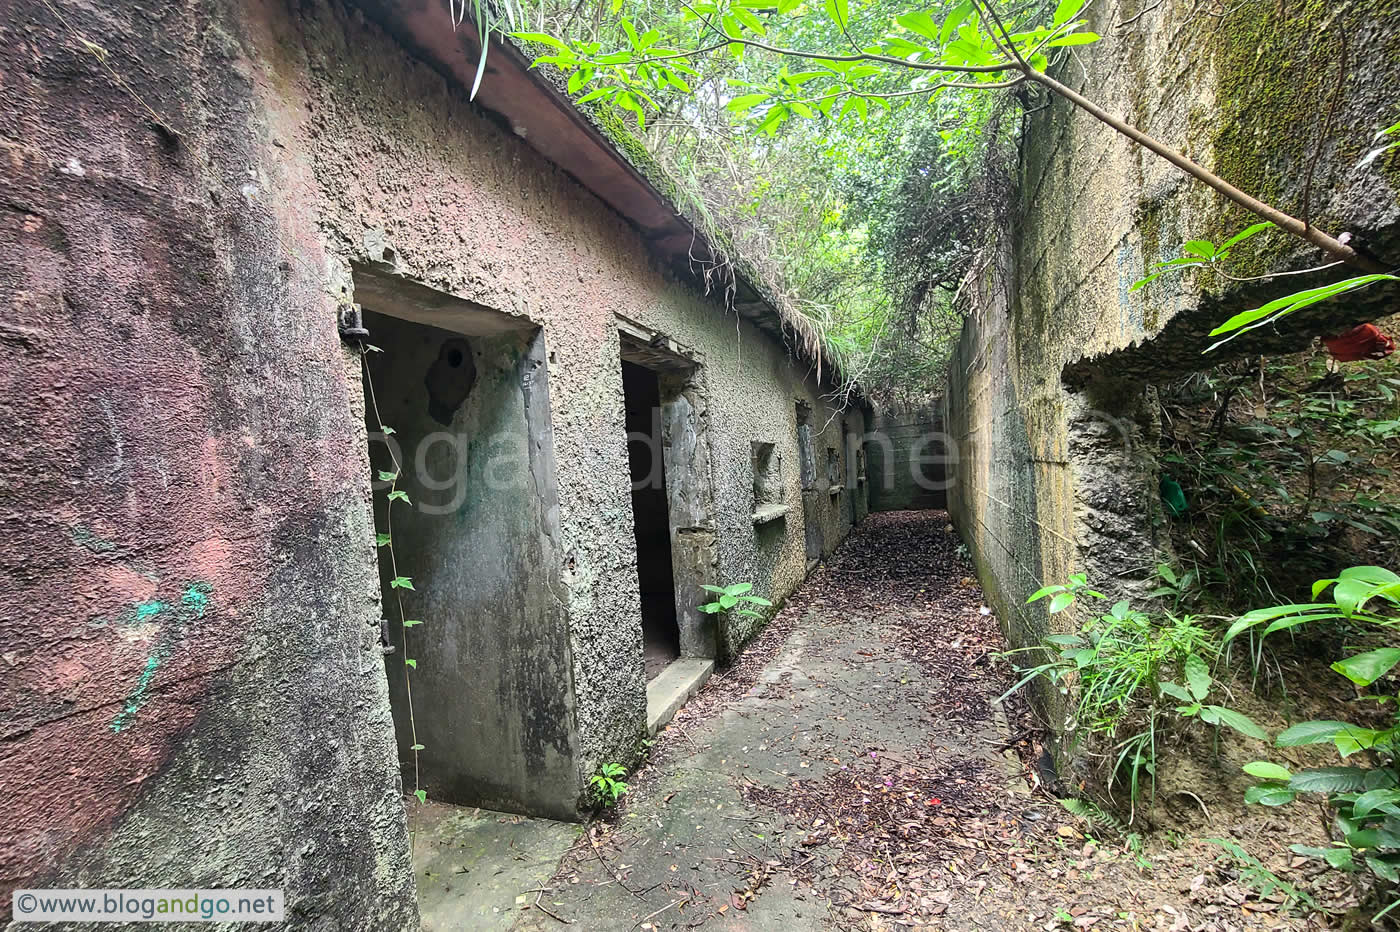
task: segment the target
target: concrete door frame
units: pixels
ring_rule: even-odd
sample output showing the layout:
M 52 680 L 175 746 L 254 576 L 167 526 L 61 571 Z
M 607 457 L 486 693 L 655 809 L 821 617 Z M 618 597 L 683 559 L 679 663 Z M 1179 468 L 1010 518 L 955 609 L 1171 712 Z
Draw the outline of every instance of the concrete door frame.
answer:
M 718 584 L 718 563 L 707 393 L 702 359 L 669 337 L 620 317 L 618 322 L 620 359 L 656 372 L 661 400 L 662 455 L 664 464 L 680 657 L 648 685 L 647 728 L 654 734 L 708 678 L 718 655 L 719 633 L 715 615 L 700 612 L 698 606 L 711 599 L 702 586 Z
M 505 456 L 514 477 L 497 488 L 481 476 L 500 464 L 478 453 L 456 412 L 428 411 L 417 432 L 394 417 L 395 440 L 407 445 L 420 432 L 436 454 L 450 447 L 457 488 L 447 501 L 424 508 L 442 478 L 421 489 L 420 459 L 401 447 L 400 464 L 413 509 L 405 518 L 466 528 L 450 538 L 451 550 L 436 549 L 400 572 L 419 578 L 405 610 L 425 623 L 412 629 L 418 642 L 412 674 L 403 665 L 400 631 L 389 638 L 399 651 L 388 656 L 386 675 L 391 696 L 406 689 L 403 678 L 412 675 L 421 779 L 429 795 L 439 801 L 575 820 L 581 781 L 573 658 L 562 573 L 557 482 L 544 329 L 528 317 L 500 312 L 379 269 L 353 265 L 354 298 L 364 306 L 366 323 L 378 316 L 416 327 L 424 337 L 470 337 L 451 344 L 500 363 L 486 368 L 464 397 L 460 415 L 468 418 L 482 391 L 494 392 L 492 403 L 515 416 Z M 518 597 L 492 600 L 490 586 L 478 585 L 476 548 L 501 546 L 503 540 L 518 543 L 505 551 L 514 555 L 516 573 L 503 581 Z M 434 382 L 415 369 L 405 374 L 401 398 L 379 397 L 379 406 L 408 405 L 403 412 L 420 412 L 419 401 L 431 402 Z M 414 759 L 403 720 L 404 702 L 392 704 L 401 764 L 409 777 Z M 483 491 L 514 497 L 520 508 L 482 508 Z M 407 542 L 416 521 L 401 526 L 396 512 L 395 533 Z M 493 357 L 491 346 L 510 344 L 517 352 Z M 390 596 L 377 552 L 383 597 Z M 471 515 L 485 523 L 462 524 Z

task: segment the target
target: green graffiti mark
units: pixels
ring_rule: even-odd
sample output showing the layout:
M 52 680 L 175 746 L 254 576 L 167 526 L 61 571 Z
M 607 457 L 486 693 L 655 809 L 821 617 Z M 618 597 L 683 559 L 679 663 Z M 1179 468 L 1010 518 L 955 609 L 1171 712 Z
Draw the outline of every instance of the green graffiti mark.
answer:
M 185 612 L 192 615 L 191 620 L 202 619 L 209 606 L 212 587 L 204 583 L 197 583 L 189 586 L 181 596 L 181 605 Z
M 148 701 L 155 674 L 169 659 L 191 624 L 202 619 L 211 606 L 212 587 L 206 583 L 195 583 L 186 587 L 181 596 L 178 611 L 174 611 L 173 619 L 168 617 L 172 612 L 172 605 L 155 599 L 139 603 L 128 613 L 129 624 L 137 624 L 167 616 L 135 685 L 110 727 L 115 734 L 126 730 Z
M 153 600 L 137 604 L 132 613 L 129 623 L 135 625 L 144 623 L 159 615 L 169 607 L 165 603 L 157 600 Z
M 157 647 L 148 657 L 137 684 L 127 700 L 122 711 L 114 719 L 111 726 L 112 731 L 118 733 L 124 730 L 146 702 L 151 682 L 156 671 L 168 656 L 168 651 Z

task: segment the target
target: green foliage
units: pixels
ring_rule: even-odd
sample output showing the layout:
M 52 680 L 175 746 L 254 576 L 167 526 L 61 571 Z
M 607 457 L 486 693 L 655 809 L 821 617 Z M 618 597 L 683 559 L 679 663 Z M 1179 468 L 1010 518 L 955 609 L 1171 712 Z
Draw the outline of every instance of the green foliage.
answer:
M 1230 335 L 1206 348 L 1205 352 L 1209 352 L 1250 330 L 1273 324 L 1285 316 L 1326 300 L 1384 281 L 1400 281 L 1400 276 L 1382 273 L 1370 273 L 1287 295 L 1269 302 L 1258 308 L 1245 311 L 1235 315 L 1211 331 L 1209 336 Z
M 1400 121 L 1377 132 L 1373 140 L 1373 148 L 1358 162 L 1358 167 L 1364 167 L 1390 150 L 1400 147 Z
M 1169 517 L 1173 541 L 1198 594 L 1192 604 L 1232 615 L 1252 606 L 1300 598 L 1299 583 L 1352 563 L 1389 563 L 1400 558 L 1400 486 L 1396 485 L 1400 406 L 1400 358 L 1350 363 L 1332 372 L 1323 353 L 1257 360 L 1239 360 L 1161 388 L 1163 464 L 1184 486 L 1191 505 L 1185 513 Z
M 1369 273 L 1284 295 L 1261 306 L 1238 313 L 1210 331 L 1209 336 L 1229 335 L 1211 345 L 1203 352 L 1209 352 L 1251 330 L 1274 324 L 1286 316 L 1314 305 L 1384 281 L 1400 281 L 1400 276 L 1383 273 Z M 1193 240 L 1181 245 L 1182 256 L 1154 264 L 1150 274 L 1138 280 L 1131 286 L 1130 291 L 1136 291 L 1164 275 L 1194 269 L 1206 269 L 1236 281 L 1223 267 L 1235 247 L 1256 235 L 1275 226 L 1266 221 L 1251 225 L 1218 245 L 1208 240 Z M 1340 264 L 1335 262 L 1313 271 L 1319 271 Z
M 522 9 L 515 0 L 471 0 L 471 6 L 469 11 L 468 0 L 448 0 L 449 12 L 455 29 L 471 12 L 478 36 L 489 38 L 494 33 L 504 33 L 517 28 L 524 18 Z M 480 45 L 480 55 L 468 98 L 475 99 L 486 70 L 490 41 L 482 41 Z
M 1333 744 L 1344 762 L 1355 757 L 1357 764 L 1307 768 L 1296 772 L 1267 760 L 1246 764 L 1244 770 L 1261 781 L 1246 792 L 1246 803 L 1280 807 L 1305 794 L 1324 794 L 1334 814 L 1330 847 L 1291 845 L 1293 852 L 1321 860 L 1334 870 L 1369 874 L 1380 898 L 1389 902 L 1376 918 L 1400 905 L 1395 889 L 1400 882 L 1400 713 L 1400 698 L 1392 688 L 1361 699 L 1391 706 L 1389 727 L 1376 728 L 1336 721 L 1308 721 L 1290 727 L 1274 739 L 1278 748 Z M 1251 611 L 1232 624 L 1226 640 L 1263 628 L 1261 638 L 1304 625 L 1347 623 L 1392 639 L 1400 624 L 1400 576 L 1377 566 L 1347 568 L 1340 575 L 1314 583 L 1313 602 L 1278 606 Z M 1400 649 L 1384 646 L 1353 655 L 1334 664 L 1332 668 L 1363 689 L 1373 686 L 1400 664 Z M 1330 588 L 1331 599 L 1318 601 Z
M 1201 575 L 1198 570 L 1192 569 L 1179 573 L 1167 563 L 1157 564 L 1156 571 L 1157 586 L 1147 594 L 1149 598 L 1157 598 L 1170 599 L 1174 609 L 1180 610 L 1183 605 L 1190 605 L 1199 602 L 1201 594 Z
M 411 794 L 422 804 L 426 804 L 426 791 L 420 785 L 419 752 L 426 748 L 418 742 L 412 692 L 412 672 L 417 670 L 417 660 L 409 656 L 408 629 L 422 624 L 421 620 L 408 618 L 403 602 L 403 590 L 417 591 L 411 578 L 400 573 L 393 543 L 392 526 L 395 502 L 411 503 L 406 493 L 396 487 L 403 471 L 394 446 L 385 445 L 393 466 L 393 470 L 377 470 L 377 481 L 389 483 L 384 510 L 385 531 L 375 533 L 375 546 L 383 551 L 381 559 L 387 558 L 389 572 L 393 574 L 388 585 L 400 624 L 405 683 L 405 706 L 410 732 L 410 750 L 413 756 L 414 789 Z M 379 417 L 373 379 L 368 360 L 370 352 L 383 352 L 377 347 L 364 343 L 361 354 L 362 370 L 367 391 L 368 406 L 376 421 Z M 392 427 L 381 424 L 379 430 L 386 437 L 395 433 Z M 385 644 L 386 652 L 396 648 Z
M 765 599 L 748 594 L 752 588 L 752 583 L 742 582 L 722 587 L 718 587 L 706 585 L 701 588 L 718 596 L 716 600 L 698 606 L 700 611 L 711 614 L 733 611 L 742 616 L 756 618 L 762 618 L 761 614 L 748 606 L 771 607 L 772 603 Z
M 985 42 L 989 32 L 962 0 L 940 0 L 916 13 L 892 0 L 873 0 L 839 11 L 821 4 L 725 5 L 744 36 L 774 46 L 803 53 L 794 56 L 715 39 L 697 46 L 708 28 L 681 4 L 620 0 L 587 19 L 573 3 L 546 6 L 539 31 L 519 36 L 564 85 L 720 251 L 714 263 L 704 265 L 707 281 L 724 288 L 738 269 L 765 292 L 798 333 L 815 335 L 846 383 L 881 404 L 920 403 L 939 393 L 947 360 L 962 325 L 961 288 L 975 256 L 1010 215 L 1020 110 L 1039 101 L 1026 87 L 1004 95 L 951 86 L 935 92 L 919 63 L 817 61 L 805 53 L 846 55 L 854 46 L 874 48 L 888 32 L 926 43 L 909 29 L 949 28 L 949 45 L 974 31 Z M 1056 40 L 1084 33 L 1071 14 L 1041 54 L 1062 50 Z M 850 86 L 825 114 L 819 97 Z M 667 59 L 661 49 L 676 49 L 683 57 Z
M 1128 826 L 1115 814 L 1104 809 L 1090 799 L 1065 798 L 1058 801 L 1069 812 L 1101 830 L 1112 832 L 1121 836 L 1129 835 Z
M 1137 798 L 1147 777 L 1155 777 L 1157 741 L 1165 699 L 1177 700 L 1174 711 L 1180 719 L 1197 719 L 1216 728 L 1226 727 L 1251 738 L 1266 739 L 1268 734 L 1246 716 L 1223 705 L 1206 702 L 1214 685 L 1209 666 L 1219 653 L 1219 639 L 1193 615 L 1164 612 L 1154 615 L 1132 609 L 1126 601 L 1117 601 L 1109 611 L 1084 623 L 1076 634 L 1048 634 L 1034 650 L 1050 657 L 1044 663 L 1021 669 L 1022 677 L 1006 695 L 1035 679 L 1045 679 L 1074 701 L 1067 731 L 1079 731 L 1111 748 L 1109 774 L 1126 780 L 1132 797 Z M 1106 601 L 1104 595 L 1090 588 L 1081 573 L 1064 583 L 1043 587 L 1028 599 L 1029 603 L 1050 597 L 1050 613 L 1064 612 L 1083 598 Z
M 619 763 L 606 763 L 601 765 L 598 771 L 590 778 L 589 783 L 594 804 L 604 808 L 615 807 L 621 797 L 628 792 L 628 785 L 622 778 L 626 776 L 626 769 Z
M 877 3 L 851 10 L 847 0 L 826 0 L 822 8 L 789 0 L 772 5 L 766 0 L 694 0 L 677 16 L 657 15 L 653 26 L 639 27 L 629 15 L 619 17 L 616 32 L 583 40 L 540 33 L 516 33 L 516 38 L 549 47 L 534 63 L 552 65 L 569 76 L 568 89 L 583 101 L 607 100 L 645 124 L 646 110 L 661 111 L 658 94 L 690 94 L 698 66 L 712 68 L 758 56 L 763 63 L 727 80 L 732 90 L 725 109 L 744 117 L 757 133 L 774 137 L 789 119 L 868 120 L 895 107 L 935 100 L 945 89 L 978 90 L 1004 88 L 1023 80 L 1026 70 L 1045 71 L 1054 50 L 1098 41 L 1077 16 L 1085 0 L 1064 0 L 1048 19 L 1040 6 L 1004 9 L 996 20 L 970 2 L 939 10 L 908 12 Z
M 1240 869 L 1240 881 L 1256 891 L 1262 899 L 1272 898 L 1276 893 L 1282 894 L 1289 906 L 1303 905 L 1310 909 L 1316 909 L 1317 904 L 1311 896 L 1271 872 L 1255 857 L 1234 840 L 1223 838 L 1212 838 L 1206 840 L 1224 850 L 1226 856 Z

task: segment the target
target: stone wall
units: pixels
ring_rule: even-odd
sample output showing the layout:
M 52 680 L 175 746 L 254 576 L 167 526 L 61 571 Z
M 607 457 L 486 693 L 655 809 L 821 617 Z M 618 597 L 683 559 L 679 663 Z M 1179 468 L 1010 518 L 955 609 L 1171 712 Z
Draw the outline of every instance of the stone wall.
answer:
M 913 509 L 943 509 L 947 507 L 946 484 L 946 461 L 949 454 L 943 423 L 942 399 L 938 399 L 926 405 L 877 408 L 870 419 L 871 429 L 866 444 L 870 484 L 870 507 L 873 512 Z
M 1170 546 L 1161 524 L 1155 459 L 1155 383 L 1243 354 L 1302 349 L 1315 335 L 1334 333 L 1374 316 L 1396 296 L 1378 288 L 1359 300 L 1327 303 L 1203 357 L 1207 331 L 1238 311 L 1342 273 L 1338 270 L 1266 282 L 1234 283 L 1219 277 L 1168 276 L 1136 292 L 1130 286 L 1189 239 L 1223 240 L 1255 219 L 1089 116 L 1058 99 L 1030 118 L 1022 155 L 1018 217 L 973 276 L 974 305 L 949 368 L 945 416 L 958 450 L 949 506 L 1013 645 L 1026 644 L 1048 628 L 1044 604 L 1024 605 L 1035 588 L 1083 571 L 1103 589 L 1130 594 Z M 1062 80 L 1239 185 L 1332 232 L 1352 230 L 1382 256 L 1395 257 L 1400 242 L 1397 153 L 1356 166 L 1376 131 L 1394 121 L 1394 64 L 1400 57 L 1400 33 L 1384 25 L 1395 13 L 1393 2 L 1275 4 L 1266 0 L 1247 0 L 1220 16 L 1204 16 L 1186 3 L 1095 5 L 1088 16 L 1105 41 L 1078 51 L 1057 72 Z M 1237 251 L 1236 277 L 1319 264 L 1319 254 L 1278 233 L 1269 233 Z M 1348 74 L 1333 105 L 1342 35 L 1348 42 Z M 1335 110 L 1325 142 L 1319 132 L 1328 110 Z M 1070 611 L 1056 622 L 1077 623 Z
M 4 533 L 0 774 L 11 828 L 0 846 L 0 888 L 26 884 L 283 887 L 293 927 L 414 928 L 416 919 L 390 699 L 380 641 L 381 600 L 360 358 L 337 338 L 337 316 L 371 279 L 411 283 L 514 320 L 536 334 L 527 352 L 545 369 L 557 502 L 535 516 L 551 541 L 537 556 L 541 578 L 558 577 L 552 611 L 568 631 L 559 733 L 573 754 L 561 780 L 578 788 L 599 763 L 636 757 L 645 707 L 619 357 L 621 322 L 666 335 L 696 362 L 695 397 L 709 426 L 715 569 L 722 582 L 753 581 L 758 593 L 780 601 L 806 573 L 795 402 L 811 405 L 822 450 L 865 430 L 860 411 L 832 412 L 810 370 L 716 299 L 654 266 L 634 228 L 355 11 L 335 3 L 197 2 L 155 9 L 123 5 L 74 12 L 85 35 L 111 37 L 108 62 L 145 104 L 135 101 L 41 0 L 20 0 L 0 27 L 0 73 L 13 96 L 0 115 L 0 220 L 15 247 L 0 257 L 0 341 L 15 363 L 5 367 L 0 518 Z M 783 517 L 755 527 L 752 442 L 773 443 L 785 469 Z M 814 514 L 827 553 L 866 507 L 859 483 L 825 498 Z M 736 619 L 718 632 L 720 659 L 731 659 L 760 625 Z
M 0 77 L 8 91 L 0 116 L 0 218 L 7 247 L 0 256 L 0 377 L 6 442 L 0 456 L 0 521 L 4 542 L 0 595 L 0 790 L 6 801 L 0 872 L 6 904 L 13 886 L 282 887 L 292 928 L 329 916 L 346 928 L 411 928 L 416 916 L 388 694 L 378 642 L 378 592 L 358 361 L 338 340 L 328 254 L 304 194 L 306 165 L 287 158 L 282 130 L 266 115 L 257 62 L 261 54 L 227 8 L 198 4 L 65 7 L 66 27 L 43 2 L 16 2 L 0 22 Z M 179 137 L 163 130 L 70 31 L 102 40 L 110 66 Z

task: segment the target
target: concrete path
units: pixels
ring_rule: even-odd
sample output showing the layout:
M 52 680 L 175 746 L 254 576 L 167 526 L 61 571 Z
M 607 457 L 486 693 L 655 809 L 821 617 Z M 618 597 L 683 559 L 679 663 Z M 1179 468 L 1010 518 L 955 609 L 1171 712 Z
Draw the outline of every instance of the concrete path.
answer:
M 584 827 L 446 807 L 427 807 L 415 816 L 415 857 L 425 929 L 517 929 L 523 932 L 670 930 L 1102 929 L 1221 932 L 1310 927 L 1271 894 L 1258 890 L 1210 838 L 1168 833 L 1160 840 L 1106 830 L 1070 816 L 1049 793 L 1029 791 L 1025 779 L 1039 780 L 1037 732 L 1017 697 L 1006 711 L 994 701 L 1014 682 L 1012 669 L 996 656 L 1003 642 L 943 514 L 873 514 L 793 596 L 732 668 L 717 672 L 657 737 L 650 764 L 635 776 L 620 811 Z M 1225 812 L 1209 836 L 1243 829 L 1248 812 Z M 1289 871 L 1286 846 L 1269 855 L 1270 870 Z
M 423 932 L 448 932 L 452 930 L 508 930 L 525 904 L 530 903 L 555 872 L 561 858 L 579 838 L 583 826 L 433 802 L 421 805 L 412 799 L 408 809 L 413 842 L 413 855 Z
M 948 844 L 975 846 L 980 827 L 999 826 L 995 805 L 1017 783 L 1000 748 L 1007 742 L 986 699 L 997 692 L 985 663 L 995 632 L 970 581 L 933 593 L 924 560 L 916 553 L 864 560 L 882 543 L 867 534 L 810 580 L 736 667 L 713 680 L 660 737 L 652 764 L 638 777 L 615 824 L 595 824 L 566 857 L 542 903 L 555 917 L 533 908 L 522 913 L 516 929 L 557 930 L 565 918 L 583 929 L 685 928 L 801 930 L 883 916 L 941 916 L 960 904 L 945 881 L 971 872 L 977 852 Z M 914 616 L 962 628 L 962 638 L 921 631 Z M 921 516 L 918 544 L 932 532 L 943 538 L 943 521 Z M 941 654 L 953 678 L 926 659 Z M 916 643 L 921 634 L 939 643 Z

